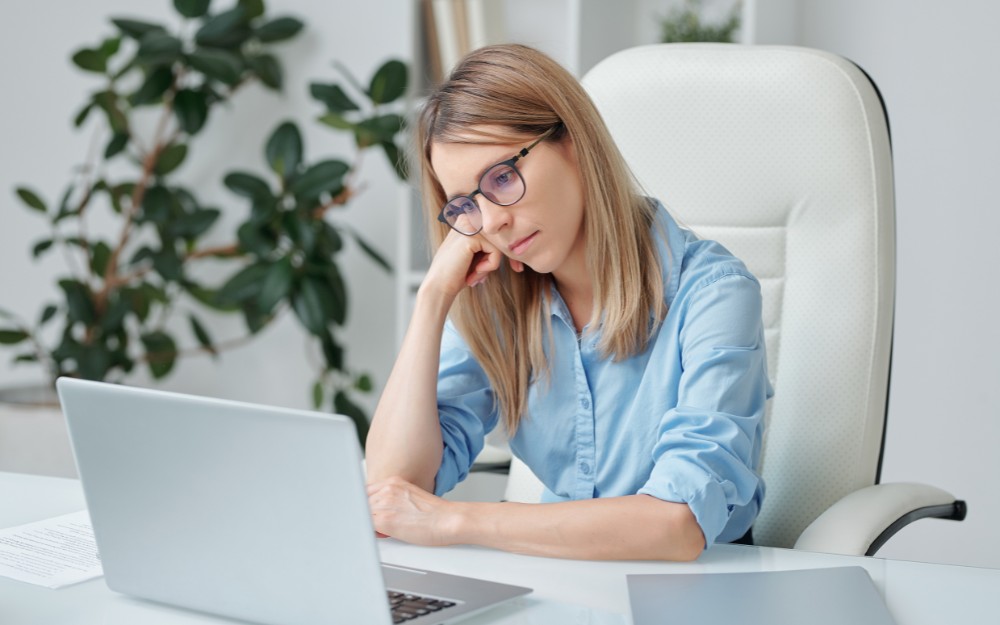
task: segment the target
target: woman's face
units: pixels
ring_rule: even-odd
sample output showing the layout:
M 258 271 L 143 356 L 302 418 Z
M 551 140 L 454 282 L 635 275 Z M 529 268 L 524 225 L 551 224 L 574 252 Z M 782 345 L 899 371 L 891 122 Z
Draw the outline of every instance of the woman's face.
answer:
M 525 183 L 524 197 L 508 207 L 495 204 L 480 193 L 474 196 L 482 214 L 483 228 L 479 234 L 509 258 L 519 261 L 540 273 L 556 273 L 567 261 L 584 262 L 583 211 L 583 189 L 579 170 L 569 136 L 557 142 L 547 140 L 540 143 L 515 164 Z M 534 137 L 502 144 L 434 142 L 431 148 L 431 164 L 447 198 L 470 194 L 475 191 L 483 173 L 494 164 L 507 160 L 534 141 Z M 481 140 L 482 135 L 469 133 L 469 141 Z

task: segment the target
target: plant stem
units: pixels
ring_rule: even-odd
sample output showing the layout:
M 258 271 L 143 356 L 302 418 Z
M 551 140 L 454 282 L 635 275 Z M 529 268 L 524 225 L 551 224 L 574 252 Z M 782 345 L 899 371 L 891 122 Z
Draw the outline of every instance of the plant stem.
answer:
M 142 173 L 133 190 L 131 200 L 119 238 L 118 242 L 112 252 L 105 270 L 103 288 L 95 295 L 95 305 L 99 311 L 104 311 L 110 291 L 109 285 L 118 283 L 115 279 L 118 274 L 118 266 L 120 257 L 129 240 L 134 224 L 136 215 L 141 208 L 147 186 L 160 154 L 167 144 L 161 140 L 173 110 L 173 101 L 176 90 L 176 76 L 175 81 L 164 100 L 164 109 L 158 122 L 154 137 L 153 146 L 143 160 L 143 166 Z

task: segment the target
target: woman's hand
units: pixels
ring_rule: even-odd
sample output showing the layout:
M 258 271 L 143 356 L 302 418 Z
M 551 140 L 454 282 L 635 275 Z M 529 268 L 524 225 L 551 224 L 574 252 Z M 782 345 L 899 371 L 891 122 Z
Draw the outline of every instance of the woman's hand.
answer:
M 374 528 L 380 537 L 391 537 L 414 544 L 433 546 L 454 544 L 455 529 L 458 521 L 457 504 L 436 496 L 399 477 L 392 477 L 368 485 L 367 490 Z
M 504 256 L 502 252 L 481 236 L 467 236 L 451 230 L 436 252 L 423 282 L 424 285 L 452 299 L 466 286 L 476 286 L 485 280 L 488 274 L 498 269 Z

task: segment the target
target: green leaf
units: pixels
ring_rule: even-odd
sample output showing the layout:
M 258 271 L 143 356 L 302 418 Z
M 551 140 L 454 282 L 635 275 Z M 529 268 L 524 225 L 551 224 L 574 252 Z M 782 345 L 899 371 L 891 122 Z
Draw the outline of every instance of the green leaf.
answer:
M 266 225 L 253 221 L 248 221 L 240 226 L 237 231 L 237 236 L 241 250 L 260 257 L 268 257 L 275 248 L 277 242 L 274 237 L 269 235 Z
M 293 280 L 293 269 L 290 257 L 286 256 L 273 264 L 268 271 L 257 299 L 258 306 L 261 311 L 270 313 L 277 304 L 289 294 Z
M 408 179 L 409 171 L 408 163 L 405 156 L 394 142 L 390 141 L 382 141 L 380 144 L 390 164 L 393 168 L 398 178 L 404 181 Z
M 339 85 L 333 84 L 310 83 L 310 92 L 313 98 L 323 103 L 329 111 L 339 113 L 349 111 L 360 110 L 357 105 L 343 90 Z
M 94 103 L 95 102 L 91 101 L 82 108 L 77 114 L 74 118 L 73 123 L 74 127 L 79 128 L 85 121 L 94 107 Z
M 199 132 L 206 122 L 208 114 L 208 105 L 206 93 L 200 90 L 180 89 L 174 97 L 174 111 L 181 129 L 189 135 L 193 135 Z
M 354 387 L 358 391 L 367 393 L 373 391 L 373 385 L 370 376 L 366 374 L 361 374 L 355 382 Z
M 71 58 L 74 64 L 83 70 L 102 74 L 106 72 L 107 64 L 107 57 L 99 51 L 87 48 L 79 50 L 73 54 Z
M 350 418 L 355 424 L 360 443 L 364 447 L 367 437 L 369 429 L 369 422 L 366 414 L 359 406 L 349 399 L 345 392 L 338 390 L 334 397 L 333 408 L 336 413 Z
M 317 280 L 306 277 L 298 285 L 291 298 L 293 310 L 304 327 L 313 335 L 322 336 L 327 330 L 328 316 L 325 309 L 328 307 L 324 305 L 323 285 Z
M 331 192 L 342 188 L 344 175 L 349 171 L 349 165 L 340 160 L 327 160 L 313 165 L 300 175 L 295 177 L 289 186 L 289 190 L 298 197 L 303 199 L 319 197 L 323 192 Z
M 20 198 L 28 207 L 44 214 L 47 210 L 45 203 L 41 200 L 37 194 L 31 190 L 25 187 L 16 187 L 16 193 Z
M 163 229 L 165 240 L 174 240 L 180 238 L 193 240 L 205 232 L 215 221 L 221 213 L 216 209 L 205 209 L 197 208 L 190 212 L 181 212 L 174 214 L 172 219 L 167 223 Z
M 154 269 L 162 276 L 165 281 L 180 281 L 183 277 L 183 262 L 174 249 L 170 245 L 162 248 L 152 256 Z
M 210 4 L 210 0 L 174 0 L 173 4 L 175 8 L 183 17 L 190 18 L 197 18 L 206 14 Z
M 405 121 L 403 117 L 397 114 L 387 114 L 373 117 L 360 122 L 358 126 L 364 129 L 372 135 L 372 139 L 369 144 L 384 141 L 393 141 L 395 137 L 402 129 L 405 125 Z
M 262 179 L 251 174 L 240 172 L 234 172 L 225 176 L 224 181 L 225 186 L 238 195 L 249 198 L 255 201 L 265 201 L 269 200 L 273 201 L 274 197 L 268 184 Z
M 347 306 L 347 299 L 346 286 L 338 268 L 335 264 L 331 264 L 326 267 L 325 273 L 327 289 L 320 291 L 325 297 L 323 301 L 327 308 L 327 312 L 334 322 L 338 325 L 342 325 L 346 322 Z
M 239 310 L 239 305 L 232 303 L 223 303 L 218 300 L 217 291 L 209 289 L 188 280 L 182 280 L 181 283 L 187 292 L 199 302 L 207 307 L 224 312 L 233 312 Z
M 48 305 L 43 311 L 39 319 L 38 326 L 40 327 L 44 325 L 54 317 L 58 310 L 58 308 L 54 305 Z
M 252 34 L 247 22 L 247 11 L 242 7 L 238 7 L 217 14 L 208 18 L 195 35 L 195 42 L 199 45 L 220 48 L 234 48 L 240 45 Z
M 208 332 L 194 314 L 189 314 L 189 318 L 192 331 L 200 345 L 205 349 L 214 355 L 218 355 L 218 352 L 214 345 Z
M 372 78 L 368 93 L 373 102 L 377 104 L 383 104 L 391 102 L 402 96 L 406 89 L 407 81 L 407 66 L 399 60 L 390 60 L 380 67 Z
M 121 19 L 115 18 L 110 21 L 121 31 L 123 35 L 139 40 L 146 34 L 153 31 L 165 31 L 163 26 L 153 23 L 129 19 Z
M 334 339 L 331 333 L 328 331 L 319 338 L 328 369 L 340 371 L 343 367 L 343 349 Z
M 126 147 L 130 138 L 128 134 L 120 133 L 115 133 L 106 146 L 104 154 L 105 159 L 110 159 L 123 151 Z
M 150 31 L 141 37 L 137 54 L 137 59 L 141 62 L 152 65 L 169 65 L 179 58 L 182 50 L 182 42 L 175 37 L 163 31 Z
M 100 324 L 102 330 L 105 335 L 119 334 L 125 332 L 123 325 L 127 313 L 131 312 L 130 302 L 127 297 L 123 297 L 121 293 L 112 291 L 109 295 L 109 304 Z
M 121 42 L 121 36 L 117 36 L 104 39 L 98 51 L 107 59 L 114 55 L 119 51 Z
M 171 336 L 162 331 L 155 331 L 141 335 L 141 340 L 146 349 L 149 369 L 155 379 L 163 378 L 170 372 L 174 365 L 177 354 L 176 344 Z
M 52 239 L 45 239 L 35 244 L 32 250 L 33 258 L 37 258 L 46 251 L 50 249 L 54 242 Z
M 176 200 L 170 190 L 161 185 L 155 185 L 146 190 L 143 199 L 142 210 L 139 221 L 142 222 L 151 222 L 157 224 L 164 224 L 169 221 Z
M 354 229 L 349 229 L 350 233 L 366 255 L 387 272 L 392 273 L 392 268 L 388 261 L 371 245 Z
M 13 361 L 14 363 L 25 362 L 38 362 L 38 358 L 37 354 L 31 353 L 25 353 L 19 355 L 15 357 Z
M 229 85 L 235 84 L 239 79 L 243 70 L 243 65 L 240 57 L 232 51 L 207 48 L 197 48 L 185 57 L 186 61 L 190 67 L 202 73 L 209 78 L 218 80 Z
M 102 276 L 104 275 L 112 253 L 110 248 L 104 241 L 100 241 L 91 247 L 91 257 L 90 264 L 95 275 Z
M 265 54 L 252 57 L 248 57 L 247 61 L 251 69 L 258 77 L 264 85 L 276 91 L 281 91 L 283 79 L 282 73 L 282 69 L 277 59 L 271 55 Z
M 19 343 L 25 340 L 29 337 L 28 333 L 19 329 L 0 329 L 0 344 L 11 345 Z
M 355 124 L 349 121 L 342 116 L 336 113 L 329 113 L 318 118 L 318 121 L 333 128 L 341 130 L 354 130 Z
M 108 90 L 94 94 L 94 102 L 106 113 L 109 125 L 114 133 L 128 133 L 128 119 L 122 111 L 118 101 L 118 94 L 112 90 Z
M 265 11 L 265 5 L 264 0 L 238 0 L 237 4 L 245 11 L 247 19 L 250 20 L 262 16 Z
M 144 81 L 137 91 L 129 96 L 129 102 L 134 106 L 140 106 L 146 104 L 155 103 L 161 101 L 163 96 L 171 86 L 174 80 L 174 74 L 170 67 L 164 66 L 160 66 L 148 72 Z
M 79 321 L 87 325 L 92 324 L 96 319 L 96 310 L 89 289 L 82 283 L 78 281 L 69 279 L 63 279 L 58 282 L 59 286 L 63 289 L 69 310 L 69 318 L 71 322 Z
M 264 24 L 255 30 L 255 34 L 260 41 L 267 43 L 285 40 L 294 37 L 302 29 L 304 25 L 300 20 L 289 17 L 280 17 Z
M 159 155 L 155 168 L 155 172 L 161 176 L 166 175 L 178 168 L 184 160 L 187 154 L 187 146 L 184 144 L 173 144 L 164 149 Z
M 318 244 L 321 248 L 326 256 L 332 256 L 341 250 L 343 246 L 342 239 L 336 228 L 331 224 L 325 221 L 321 221 L 322 227 L 318 239 Z
M 202 235 L 211 228 L 221 215 L 221 211 L 214 208 L 205 208 L 203 209 L 198 209 L 176 220 L 172 233 L 179 237 L 193 240 Z
M 241 305 L 247 327 L 251 334 L 255 334 L 265 327 L 270 322 L 271 318 L 266 315 L 257 308 L 256 302 L 252 300 L 248 300 Z
M 82 345 L 75 357 L 77 368 L 77 372 L 81 378 L 89 380 L 103 380 L 111 366 L 111 357 L 110 350 L 102 343 L 95 342 L 87 345 Z
M 269 269 L 269 263 L 254 263 L 244 268 L 230 278 L 217 292 L 216 301 L 222 304 L 232 304 L 258 297 L 262 286 L 262 281 L 266 276 Z
M 284 122 L 276 128 L 267 142 L 265 150 L 266 159 L 273 171 L 286 180 L 296 173 L 302 159 L 303 147 L 301 134 L 297 126 L 291 122 Z
M 282 217 L 282 222 L 286 232 L 293 242 L 308 256 L 312 256 L 315 249 L 317 238 L 317 221 L 313 219 L 303 217 L 300 213 L 294 212 L 286 212 Z
M 318 410 L 321 406 L 323 401 L 324 395 L 324 390 L 321 381 L 316 381 L 313 386 L 312 391 L 313 408 Z

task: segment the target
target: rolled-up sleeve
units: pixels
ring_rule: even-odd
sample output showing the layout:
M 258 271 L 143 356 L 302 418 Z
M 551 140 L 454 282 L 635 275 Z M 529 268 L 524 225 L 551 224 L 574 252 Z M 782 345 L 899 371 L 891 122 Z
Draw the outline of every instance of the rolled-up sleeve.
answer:
M 442 462 L 435 479 L 435 494 L 442 495 L 466 478 L 474 460 L 483 448 L 485 435 L 495 427 L 498 419 L 494 404 L 494 399 L 487 376 L 450 321 L 445 326 L 442 342 L 437 391 L 439 417 L 444 447 Z
M 659 422 L 658 439 L 653 449 L 653 471 L 639 492 L 667 501 L 687 503 L 702 529 L 707 545 L 713 544 L 726 528 L 734 511 L 753 506 L 753 514 L 747 516 L 747 527 L 731 528 L 726 539 L 733 540 L 748 529 L 759 506 L 763 488 L 757 469 L 759 459 L 766 400 L 772 393 L 767 377 L 759 284 L 752 276 L 742 273 L 725 273 L 713 277 L 674 302 L 674 306 L 683 306 L 679 341 L 682 370 L 676 406 L 665 413 Z

